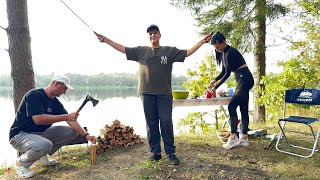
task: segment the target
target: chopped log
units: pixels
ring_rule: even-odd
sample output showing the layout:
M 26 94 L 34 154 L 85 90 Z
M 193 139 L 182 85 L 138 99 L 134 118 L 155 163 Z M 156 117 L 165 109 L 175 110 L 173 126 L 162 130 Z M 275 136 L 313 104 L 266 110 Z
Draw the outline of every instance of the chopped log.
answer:
M 110 129 L 112 128 L 108 127 L 104 129 L 108 132 L 112 130 Z
M 97 149 L 103 149 L 102 146 L 104 145 L 100 144 L 97 144 Z
M 96 165 L 96 159 L 97 161 L 96 157 L 97 149 L 97 145 L 95 144 L 94 143 L 91 147 L 91 165 Z
M 114 142 L 115 146 L 119 145 L 119 140 L 114 140 Z
M 133 141 L 132 141 L 128 144 L 133 145 L 136 143 Z
M 101 148 L 100 149 L 98 145 L 97 149 L 97 153 L 100 154 L 103 152 L 104 152 L 105 149 Z
M 122 134 L 124 138 L 125 139 L 127 139 L 125 140 L 130 139 L 130 134 L 128 133 L 124 133 Z
M 116 119 L 117 120 L 113 121 L 113 125 L 118 126 L 122 125 L 121 124 L 120 121 Z
M 123 140 L 119 140 L 119 145 L 123 145 L 124 143 L 124 141 Z
M 117 127 L 115 125 L 111 125 L 110 128 L 110 130 L 113 130 Z
M 113 139 L 114 135 L 113 131 L 109 131 L 108 133 L 107 131 L 107 135 L 109 139 Z
M 114 136 L 118 137 L 122 136 L 120 133 L 120 132 L 115 131 L 114 134 Z
M 128 126 L 124 126 L 122 130 L 122 133 L 124 133 L 128 132 L 129 128 L 128 130 L 129 127 Z
M 116 140 L 109 140 L 109 144 L 112 146 L 114 146 L 115 145 L 114 141 Z
M 100 130 L 100 134 L 97 149 L 97 153 L 100 153 L 105 152 L 106 149 L 112 149 L 118 147 L 127 147 L 136 144 L 143 143 L 141 140 L 140 136 L 134 133 L 134 131 L 133 127 L 127 126 L 122 125 L 119 120 L 116 119 L 111 125 L 106 124 L 104 128 Z
M 107 148 L 107 144 L 103 144 L 102 147 L 103 149 Z
M 118 136 L 116 136 L 116 140 L 122 140 L 123 138 L 124 137 Z

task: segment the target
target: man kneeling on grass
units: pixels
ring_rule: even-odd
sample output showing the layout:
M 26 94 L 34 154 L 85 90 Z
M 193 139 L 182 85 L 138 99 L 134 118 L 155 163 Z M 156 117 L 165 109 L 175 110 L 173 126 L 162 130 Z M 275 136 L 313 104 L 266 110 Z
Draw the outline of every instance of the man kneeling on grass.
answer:
M 47 155 L 53 155 L 58 149 L 72 141 L 79 134 L 83 136 L 92 143 L 96 144 L 96 138 L 85 131 L 80 125 L 77 120 L 79 113 L 75 112 L 68 114 L 64 107 L 57 97 L 73 89 L 70 85 L 70 79 L 65 76 L 55 76 L 51 82 L 46 88 L 34 89 L 31 90 L 25 94 L 18 108 L 15 119 L 9 133 L 9 139 L 10 143 L 15 149 L 23 154 L 18 159 L 15 165 L 15 168 L 18 174 L 22 178 L 28 178 L 34 176 L 35 172 L 31 171 L 29 168 L 35 161 L 39 160 L 44 165 L 53 165 L 57 162 L 53 160 L 48 160 Z M 63 121 L 64 121 L 70 126 L 52 126 L 52 124 Z

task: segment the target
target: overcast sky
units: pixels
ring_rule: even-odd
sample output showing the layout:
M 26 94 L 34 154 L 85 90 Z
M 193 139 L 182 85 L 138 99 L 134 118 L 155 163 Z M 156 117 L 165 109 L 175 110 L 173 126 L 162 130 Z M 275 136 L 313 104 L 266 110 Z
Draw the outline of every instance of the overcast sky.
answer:
M 69 73 L 92 74 L 122 72 L 135 73 L 138 69 L 137 62 L 127 61 L 125 55 L 115 50 L 106 44 L 103 44 L 98 41 L 92 31 L 84 24 L 59 0 L 30 0 L 28 4 L 29 21 L 31 40 L 32 59 L 34 71 L 39 74 L 59 73 L 60 74 Z M 186 49 L 191 47 L 202 38 L 198 34 L 199 29 L 195 26 L 195 22 L 189 11 L 182 11 L 170 5 L 170 0 L 118 0 L 114 1 L 106 0 L 64 0 L 64 2 L 94 30 L 125 46 L 149 45 L 149 41 L 147 37 L 146 28 L 151 24 L 158 24 L 162 35 L 160 44 L 163 45 L 175 46 L 181 49 Z M 213 50 L 212 46 L 205 43 L 197 52 L 186 59 L 185 63 L 174 63 L 173 73 L 179 75 L 186 75 L 187 69 L 195 67 L 205 56 Z M 0 29 L 0 74 L 9 74 L 11 70 L 10 60 L 8 54 L 5 50 L 8 48 L 6 32 Z M 6 5 L 5 0 L 0 0 L 0 25 L 7 28 Z M 245 56 L 250 69 L 253 70 L 253 55 L 250 54 Z

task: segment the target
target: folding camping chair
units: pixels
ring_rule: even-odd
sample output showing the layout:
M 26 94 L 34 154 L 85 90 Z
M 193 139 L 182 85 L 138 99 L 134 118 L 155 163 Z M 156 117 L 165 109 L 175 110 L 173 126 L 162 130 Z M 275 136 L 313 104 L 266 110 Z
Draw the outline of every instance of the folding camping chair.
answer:
M 320 125 L 316 133 L 315 133 L 311 124 L 320 120 L 316 117 L 292 116 L 286 117 L 287 104 L 297 104 L 309 106 L 313 106 L 320 105 L 320 90 L 316 89 L 300 88 L 298 89 L 290 89 L 285 91 L 284 113 L 283 118 L 278 120 L 278 124 L 281 130 L 278 137 L 276 145 L 276 149 L 281 152 L 301 157 L 307 158 L 311 157 L 314 153 L 319 150 L 318 142 L 320 131 Z M 303 137 L 307 138 L 309 135 L 310 140 L 313 135 L 312 139 L 313 147 L 306 145 L 294 145 L 288 140 L 288 136 L 286 136 L 286 132 L 294 133 L 299 134 L 303 134 L 302 138 Z M 286 127 L 286 123 L 297 123 L 302 125 L 305 127 L 309 127 L 310 131 L 302 130 L 293 130 Z M 289 145 L 290 149 L 284 149 L 287 147 L 281 145 L 280 141 L 282 138 L 286 140 L 284 141 Z M 296 153 L 297 148 L 302 149 L 302 150 Z M 312 152 L 308 155 L 304 155 L 308 153 L 308 152 Z M 292 141 L 293 138 L 290 136 Z

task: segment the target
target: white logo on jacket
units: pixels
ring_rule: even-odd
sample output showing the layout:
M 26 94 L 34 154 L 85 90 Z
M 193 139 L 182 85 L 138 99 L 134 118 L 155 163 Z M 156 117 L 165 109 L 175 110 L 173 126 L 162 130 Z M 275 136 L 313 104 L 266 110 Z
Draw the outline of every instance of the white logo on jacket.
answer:
M 161 56 L 161 64 L 167 64 L 167 57 L 165 56 Z

